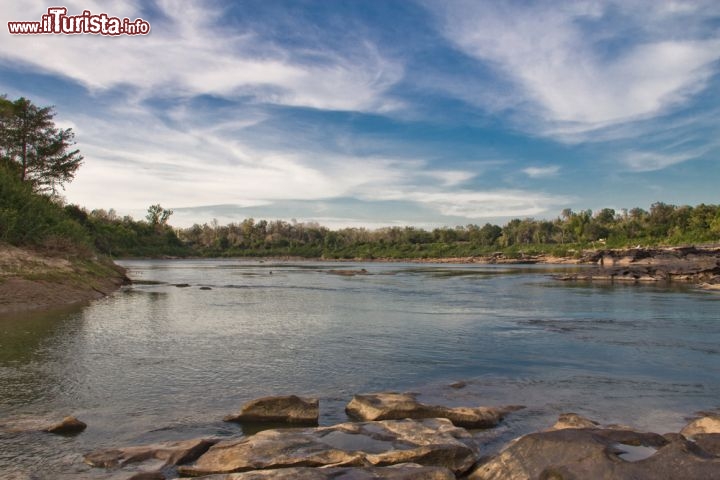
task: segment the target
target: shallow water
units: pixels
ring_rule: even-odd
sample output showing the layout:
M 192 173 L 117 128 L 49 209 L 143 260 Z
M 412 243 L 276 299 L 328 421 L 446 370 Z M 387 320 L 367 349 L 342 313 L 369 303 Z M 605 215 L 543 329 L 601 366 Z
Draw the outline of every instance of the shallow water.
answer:
M 454 405 L 523 404 L 529 408 L 510 415 L 500 428 L 476 433 L 490 451 L 514 436 L 551 425 L 560 412 L 577 411 L 603 423 L 621 423 L 659 432 L 678 431 L 692 412 L 720 407 L 720 295 L 683 288 L 670 289 L 651 285 L 598 285 L 555 282 L 548 274 L 577 267 L 447 265 L 282 263 L 233 260 L 175 260 L 167 261 L 124 261 L 133 279 L 145 281 L 85 307 L 47 313 L 0 318 L 0 420 L 73 414 L 90 425 L 77 437 L 60 437 L 44 434 L 0 434 L 0 471 L 5 479 L 21 471 L 43 478 L 93 478 L 103 473 L 81 465 L 81 455 L 96 448 L 206 435 L 237 435 L 242 427 L 219 420 L 253 397 L 291 393 L 318 396 L 321 400 L 321 425 L 346 420 L 343 409 L 353 394 L 385 390 L 418 391 L 422 400 Z M 345 276 L 328 274 L 329 269 L 367 269 L 369 275 Z M 447 385 L 459 379 L 468 382 L 466 388 L 454 389 Z

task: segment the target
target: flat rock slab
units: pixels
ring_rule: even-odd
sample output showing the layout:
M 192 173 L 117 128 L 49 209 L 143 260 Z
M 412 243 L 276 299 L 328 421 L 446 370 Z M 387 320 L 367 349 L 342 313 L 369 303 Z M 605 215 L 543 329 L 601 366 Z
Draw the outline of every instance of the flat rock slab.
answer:
M 407 419 L 357 423 L 346 423 L 328 427 L 266 430 L 243 439 L 218 443 L 196 461 L 194 465 L 180 467 L 178 471 L 183 475 L 196 476 L 257 470 L 299 467 L 363 467 L 386 466 L 404 463 L 416 463 L 421 465 L 444 467 L 457 474 L 469 470 L 475 462 L 477 450 L 471 435 L 465 430 L 455 426 L 447 419 L 411 420 Z
M 535 433 L 521 437 L 513 442 L 498 455 L 476 469 L 468 478 L 472 480 L 588 479 L 639 480 L 703 480 L 720 479 L 720 458 L 716 456 L 678 434 L 659 435 L 628 430 L 604 429 L 571 429 L 566 429 Z
M 261 470 L 239 473 L 213 475 L 201 477 L 197 480 L 376 480 L 415 480 L 419 479 L 428 480 L 455 480 L 455 475 L 445 467 L 429 467 L 416 464 L 401 464 L 387 467 L 354 468 L 350 467 L 336 468 L 319 468 L 301 467 L 270 470 Z
M 445 418 L 451 421 L 456 426 L 467 428 L 493 428 L 509 413 L 524 408 L 519 406 L 493 407 L 449 407 L 423 404 L 417 401 L 415 395 L 410 393 L 383 392 L 371 394 L 355 395 L 346 408 L 346 413 L 351 417 L 366 421 L 386 420 L 410 418 L 414 419 L 435 418 Z
M 687 437 L 692 437 L 699 434 L 703 434 L 720 433 L 720 415 L 705 415 L 705 416 L 695 419 L 682 429 L 680 433 Z
M 60 420 L 55 420 L 43 418 L 25 418 L 5 420 L 0 422 L 0 431 L 12 433 L 46 432 L 61 435 L 71 435 L 80 433 L 86 429 L 87 425 L 73 416 L 68 416 Z
M 215 444 L 219 440 L 208 438 L 201 438 L 181 441 L 157 443 L 153 444 L 95 451 L 84 456 L 84 462 L 94 467 L 111 468 L 120 468 L 129 465 L 137 465 L 144 464 L 148 470 L 147 475 L 161 470 L 168 467 L 193 461 Z
M 319 417 L 319 402 L 317 398 L 304 398 L 291 395 L 289 396 L 275 396 L 259 398 L 246 403 L 237 414 L 229 415 L 224 418 L 224 421 L 244 423 L 269 423 L 274 422 L 307 425 L 317 425 Z

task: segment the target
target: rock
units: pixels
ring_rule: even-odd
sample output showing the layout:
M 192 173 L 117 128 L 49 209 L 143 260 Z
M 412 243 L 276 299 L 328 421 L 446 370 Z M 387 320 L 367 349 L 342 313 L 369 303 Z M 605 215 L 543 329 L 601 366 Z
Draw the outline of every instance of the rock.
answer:
M 167 442 L 138 446 L 133 446 L 121 448 L 95 451 L 84 456 L 84 462 L 94 467 L 109 468 L 119 468 L 131 464 L 149 463 L 154 471 L 141 473 L 151 474 L 156 473 L 167 467 L 189 462 L 195 460 L 217 442 L 217 439 L 201 438 L 181 441 Z
M 429 418 L 447 418 L 457 426 L 468 428 L 488 428 L 495 427 L 504 417 L 508 413 L 523 408 L 518 406 L 498 407 L 451 407 L 428 405 L 416 401 L 415 394 L 405 393 L 386 392 L 373 394 L 355 395 L 346 408 L 346 413 L 352 417 L 367 421 L 412 418 L 416 419 Z
M 564 413 L 559 416 L 558 420 L 551 428 L 551 430 L 569 429 L 578 428 L 597 428 L 598 423 L 574 413 Z
M 408 463 L 447 468 L 457 474 L 467 471 L 475 462 L 477 451 L 473 438 L 466 430 L 454 426 L 449 420 L 439 419 L 412 420 L 408 419 L 358 423 L 346 423 L 328 427 L 265 430 L 246 438 L 221 442 L 212 447 L 192 465 L 180 467 L 178 471 L 182 475 L 195 476 L 256 470 L 298 467 L 360 467 L 385 466 Z
M 49 433 L 64 435 L 75 434 L 79 433 L 83 431 L 87 428 L 87 424 L 79 420 L 73 416 L 69 416 L 64 418 L 61 422 L 50 426 L 43 430 Z
M 0 431 L 4 431 L 12 433 L 46 432 L 61 435 L 67 435 L 78 434 L 86 429 L 87 425 L 73 416 L 68 416 L 59 421 L 46 418 L 17 418 L 0 421 Z
M 130 474 L 125 480 L 165 480 L 168 478 L 161 472 L 140 472 L 136 473 Z M 115 478 L 111 479 L 115 480 Z
M 270 470 L 258 470 L 240 473 L 212 475 L 200 477 L 197 480 L 332 480 L 336 479 L 359 480 L 414 480 L 418 479 L 429 480 L 455 480 L 455 476 L 448 468 L 422 466 L 417 464 L 407 463 L 386 467 L 346 468 L 312 468 L 308 467 L 286 468 Z
M 549 479 L 565 480 L 586 479 L 645 480 L 707 480 L 720 478 L 720 459 L 678 434 L 661 435 L 624 430 L 602 429 L 565 429 L 529 434 L 514 441 L 498 455 L 477 468 L 467 477 L 472 480 L 512 480 Z
M 212 290 L 212 288 L 207 286 L 203 286 L 199 287 L 199 290 Z
M 720 416 L 716 415 L 707 415 L 694 420 L 682 429 L 680 433 L 686 437 L 692 437 L 699 434 L 720 433 Z
M 458 381 L 450 384 L 449 387 L 455 389 L 461 389 L 466 387 L 467 385 L 467 383 L 463 381 Z
M 186 283 L 177 283 L 179 284 L 174 284 L 175 287 L 180 288 L 185 288 L 190 287 L 190 284 Z
M 694 435 L 693 440 L 699 447 L 705 451 L 714 455 L 720 457 L 720 433 L 713 433 L 711 434 L 698 434 Z
M 342 269 L 328 270 L 327 272 L 328 274 L 344 276 L 366 275 L 368 274 L 367 270 L 363 268 L 364 269 L 356 270 L 340 270 Z
M 238 414 L 225 416 L 224 420 L 234 422 L 248 422 L 252 423 L 263 422 L 279 422 L 306 425 L 317 425 L 319 417 L 319 401 L 315 398 L 302 398 L 294 395 L 286 396 L 265 397 L 253 400 L 244 404 Z

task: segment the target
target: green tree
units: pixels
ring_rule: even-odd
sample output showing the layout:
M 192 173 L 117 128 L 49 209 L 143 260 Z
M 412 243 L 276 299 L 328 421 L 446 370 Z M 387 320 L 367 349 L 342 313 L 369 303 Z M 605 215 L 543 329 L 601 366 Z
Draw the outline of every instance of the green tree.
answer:
M 162 228 L 166 225 L 170 217 L 174 211 L 165 209 L 159 204 L 155 204 L 157 205 L 152 205 L 148 208 L 148 212 L 146 218 L 149 224 L 153 226 Z
M 3 95 L 0 99 L 0 155 L 5 163 L 15 164 L 20 180 L 31 184 L 36 192 L 56 193 L 59 186 L 63 188 L 64 184 L 72 180 L 83 159 L 78 150 L 72 148 L 75 143 L 73 130 L 57 128 L 53 120 L 55 113 L 53 107 L 39 107 L 22 97 L 12 102 Z

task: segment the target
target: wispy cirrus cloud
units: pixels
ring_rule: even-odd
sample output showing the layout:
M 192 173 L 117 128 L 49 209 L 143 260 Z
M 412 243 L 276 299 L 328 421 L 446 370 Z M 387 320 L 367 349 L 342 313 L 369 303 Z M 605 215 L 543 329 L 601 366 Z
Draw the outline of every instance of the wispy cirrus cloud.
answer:
M 228 27 L 221 22 L 225 9 L 213 2 L 181 2 L 161 1 L 156 4 L 161 14 L 150 35 L 142 37 L 97 38 L 92 35 L 61 36 L 57 35 L 38 35 L 31 39 L 21 36 L 7 36 L 0 44 L 0 58 L 18 63 L 36 70 L 65 77 L 93 91 L 102 91 L 120 87 L 130 89 L 141 97 L 172 95 L 176 96 L 213 95 L 235 98 L 247 97 L 265 103 L 335 110 L 370 111 L 388 111 L 397 105 L 383 96 L 384 92 L 403 77 L 403 65 L 383 57 L 375 45 L 367 41 L 355 44 L 318 46 L 314 49 L 288 49 L 262 36 L 262 32 Z M 142 2 L 107 3 L 94 1 L 71 1 L 65 3 L 69 14 L 79 14 L 85 9 L 133 19 L 142 16 Z M 38 20 L 47 8 L 47 4 L 38 0 L 7 5 L 2 14 L 9 20 Z
M 516 108 L 533 117 L 523 125 L 551 136 L 571 128 L 576 132 L 586 132 L 620 123 L 656 116 L 688 101 L 692 96 L 705 88 L 709 80 L 718 70 L 717 61 L 720 57 L 720 36 L 716 29 L 703 21 L 714 12 L 720 14 L 718 3 L 702 2 L 673 3 L 597 1 L 563 2 L 481 2 L 460 0 L 452 2 L 427 2 L 427 6 L 438 15 L 440 31 L 460 50 L 504 75 L 506 84 L 527 101 Z M 474 87 L 482 90 L 483 84 Z
M 706 149 L 677 153 L 669 153 L 646 151 L 631 151 L 624 155 L 622 162 L 630 171 L 639 172 L 643 172 L 656 171 L 697 158 L 708 151 Z
M 538 178 L 549 177 L 557 175 L 560 169 L 559 165 L 549 165 L 541 167 L 533 166 L 522 169 L 524 170 L 521 171 L 531 178 Z

